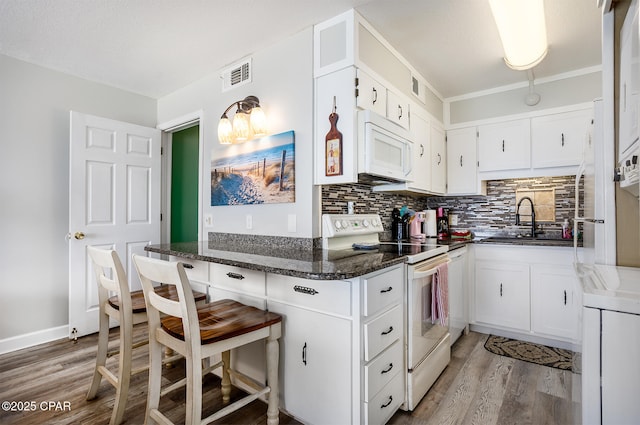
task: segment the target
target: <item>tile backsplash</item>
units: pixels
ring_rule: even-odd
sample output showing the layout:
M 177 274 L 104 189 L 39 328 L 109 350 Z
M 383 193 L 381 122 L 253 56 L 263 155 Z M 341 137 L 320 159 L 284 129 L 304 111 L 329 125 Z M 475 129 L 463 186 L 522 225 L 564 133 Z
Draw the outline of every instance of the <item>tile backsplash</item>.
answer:
M 469 229 L 477 233 L 490 233 L 512 228 L 515 222 L 516 191 L 550 189 L 555 189 L 555 221 L 540 223 L 546 231 L 561 231 L 563 220 L 573 218 L 575 199 L 575 176 L 497 180 L 487 181 L 487 196 L 458 196 L 454 197 L 420 196 L 375 192 L 371 191 L 371 186 L 362 184 L 326 185 L 322 187 L 322 213 L 330 213 L 334 214 L 347 213 L 347 201 L 354 201 L 355 213 L 378 213 L 381 217 L 386 230 L 391 227 L 391 212 L 393 208 L 399 208 L 405 205 L 416 211 L 444 207 L 449 213 L 458 215 L 458 224 L 451 229 Z M 581 211 L 583 206 L 582 180 L 579 187 Z M 522 217 L 525 223 L 529 222 L 529 217 Z

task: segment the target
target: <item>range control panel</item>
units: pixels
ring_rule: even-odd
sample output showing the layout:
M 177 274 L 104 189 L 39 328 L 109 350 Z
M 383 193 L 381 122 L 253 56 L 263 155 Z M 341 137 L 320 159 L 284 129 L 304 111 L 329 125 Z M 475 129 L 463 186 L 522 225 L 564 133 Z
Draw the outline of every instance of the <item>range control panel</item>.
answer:
M 338 237 L 376 234 L 384 231 L 384 229 L 379 214 L 323 214 L 322 219 L 322 236 L 324 239 Z

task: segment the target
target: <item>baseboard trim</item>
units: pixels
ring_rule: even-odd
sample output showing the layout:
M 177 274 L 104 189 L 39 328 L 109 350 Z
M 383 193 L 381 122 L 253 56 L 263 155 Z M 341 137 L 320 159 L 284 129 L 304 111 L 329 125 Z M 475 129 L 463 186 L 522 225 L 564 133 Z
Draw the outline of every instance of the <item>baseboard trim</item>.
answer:
M 42 330 L 16 336 L 0 340 L 0 354 L 4 354 L 55 340 L 68 337 L 68 325 L 56 327 Z

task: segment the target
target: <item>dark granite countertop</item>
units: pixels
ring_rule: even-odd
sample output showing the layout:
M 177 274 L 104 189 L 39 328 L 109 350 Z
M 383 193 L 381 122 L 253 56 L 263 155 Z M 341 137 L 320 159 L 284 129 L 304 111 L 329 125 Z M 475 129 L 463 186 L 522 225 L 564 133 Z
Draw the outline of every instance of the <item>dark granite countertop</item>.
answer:
M 239 245 L 234 247 L 227 244 L 216 244 L 211 242 L 202 241 L 198 242 L 175 243 L 145 246 L 147 251 L 190 259 L 205 261 L 290 276 L 318 280 L 337 280 L 348 279 L 360 276 L 397 264 L 405 263 L 405 256 L 391 253 L 382 253 L 377 251 L 355 250 L 330 251 L 319 249 L 301 249 L 281 248 L 270 245 Z

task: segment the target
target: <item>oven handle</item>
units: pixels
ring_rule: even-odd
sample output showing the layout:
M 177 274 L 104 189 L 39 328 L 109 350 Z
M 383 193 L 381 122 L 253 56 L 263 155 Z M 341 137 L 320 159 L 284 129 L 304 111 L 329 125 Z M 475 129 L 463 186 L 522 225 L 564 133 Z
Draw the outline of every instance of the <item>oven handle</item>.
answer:
M 418 269 L 414 270 L 413 275 L 413 279 L 418 279 L 426 277 L 431 276 L 436 273 L 438 266 L 442 265 L 443 264 L 448 264 L 452 261 L 448 258 L 446 261 L 439 263 L 435 265 L 429 265 L 429 268 L 423 269 Z

